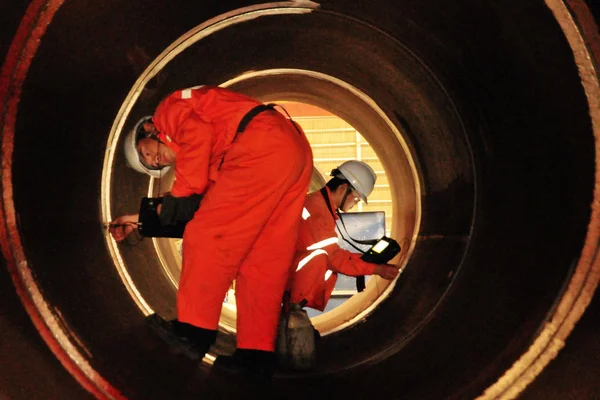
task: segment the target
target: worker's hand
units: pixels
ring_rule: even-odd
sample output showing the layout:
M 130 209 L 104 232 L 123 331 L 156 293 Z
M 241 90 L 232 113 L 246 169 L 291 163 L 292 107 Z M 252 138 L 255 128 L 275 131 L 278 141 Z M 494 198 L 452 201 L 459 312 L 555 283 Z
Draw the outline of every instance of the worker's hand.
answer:
M 394 265 L 390 264 L 380 264 L 375 267 L 374 275 L 377 275 L 387 280 L 391 280 L 395 279 L 398 275 L 399 274 L 398 267 Z
M 113 238 L 118 242 L 123 240 L 137 227 L 137 223 L 139 219 L 139 214 L 134 214 L 130 215 L 125 215 L 121 216 L 110 222 L 109 231 Z

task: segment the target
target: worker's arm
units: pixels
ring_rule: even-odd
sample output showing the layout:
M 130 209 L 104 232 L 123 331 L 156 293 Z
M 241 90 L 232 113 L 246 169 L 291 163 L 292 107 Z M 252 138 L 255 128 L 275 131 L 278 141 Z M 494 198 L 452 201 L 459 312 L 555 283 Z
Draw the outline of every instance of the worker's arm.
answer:
M 391 264 L 375 264 L 363 261 L 361 258 L 361 254 L 351 252 L 341 248 L 336 244 L 337 249 L 327 251 L 330 255 L 329 260 L 330 269 L 336 272 L 351 276 L 372 275 L 377 275 L 387 280 L 395 279 L 399 272 L 398 266 Z
M 364 261 L 360 259 L 360 254 L 356 254 L 341 248 L 338 244 L 338 237 L 335 222 L 326 206 L 322 198 L 317 197 L 307 198 L 306 208 L 309 212 L 309 217 L 302 222 L 301 229 L 302 236 L 306 238 L 305 240 L 308 245 L 307 249 L 308 251 L 319 249 L 324 250 L 327 254 L 327 258 L 328 268 L 334 272 L 351 276 L 372 275 L 375 270 L 376 265 Z
M 181 123 L 175 136 L 179 148 L 175 165 L 175 179 L 170 194 L 163 197 L 159 218 L 162 225 L 167 226 L 191 220 L 200 203 L 208 182 L 208 171 L 211 154 L 212 127 L 195 114 L 191 112 Z
M 360 260 L 361 254 L 353 253 L 347 250 L 341 248 L 336 244 L 330 246 L 325 250 L 329 253 L 328 262 L 328 266 L 332 271 L 350 276 L 373 275 L 378 265 L 366 262 L 361 259 Z
M 179 126 L 175 136 L 179 149 L 176 160 L 175 167 L 175 181 L 171 189 L 172 196 L 177 197 L 186 197 L 195 194 L 203 194 L 206 189 L 208 182 L 208 174 L 211 155 L 211 147 L 213 136 L 213 129 L 211 125 L 192 112 L 187 117 L 183 119 Z

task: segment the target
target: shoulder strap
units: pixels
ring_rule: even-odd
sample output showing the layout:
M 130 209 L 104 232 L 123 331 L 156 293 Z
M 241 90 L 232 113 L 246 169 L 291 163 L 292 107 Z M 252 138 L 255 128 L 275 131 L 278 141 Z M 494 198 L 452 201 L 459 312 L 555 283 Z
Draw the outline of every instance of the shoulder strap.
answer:
M 331 214 L 335 222 L 335 215 L 330 203 L 329 198 L 326 187 L 323 187 L 320 191 Z M 362 292 L 365 288 L 365 276 L 361 275 L 356 277 L 356 286 L 358 292 Z M 341 235 L 343 240 L 362 253 L 364 253 L 364 251 L 353 245 L 349 240 L 345 238 L 343 234 Z M 343 220 L 340 218 L 340 219 L 343 225 Z M 361 242 L 357 241 L 359 243 Z M 344 228 L 345 230 L 345 225 Z
M 232 144 L 235 142 L 239 134 L 243 132 L 252 119 L 262 112 L 268 110 L 274 110 L 275 104 L 269 103 L 271 104 L 261 104 L 254 107 L 243 116 L 237 128 L 231 143 Z M 223 164 L 225 158 L 224 154 L 219 165 L 218 170 L 220 170 Z
M 245 114 L 240 122 L 236 131 L 236 134 L 233 139 L 232 143 L 236 140 L 237 134 L 243 132 L 250 121 L 260 113 L 267 110 L 274 110 L 275 104 L 271 103 L 267 104 L 261 104 L 256 106 L 249 111 Z
M 331 205 L 327 191 L 326 186 L 324 186 L 320 191 L 321 195 L 322 195 L 329 210 L 335 222 L 335 215 Z

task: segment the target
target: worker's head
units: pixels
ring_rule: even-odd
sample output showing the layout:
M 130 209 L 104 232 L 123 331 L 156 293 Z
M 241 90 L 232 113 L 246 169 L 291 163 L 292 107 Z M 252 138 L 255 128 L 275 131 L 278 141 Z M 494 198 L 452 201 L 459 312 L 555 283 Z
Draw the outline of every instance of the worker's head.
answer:
M 353 160 L 345 162 L 331 172 L 332 177 L 327 183 L 327 187 L 330 189 L 335 206 L 343 211 L 350 211 L 361 199 L 367 204 L 367 198 L 373 190 L 376 179 L 376 175 L 372 168 L 364 162 Z
M 124 150 L 126 159 L 129 166 L 141 173 L 145 173 L 153 177 L 157 178 L 168 171 L 169 167 L 175 160 L 175 153 L 159 140 L 158 136 L 158 132 L 152 120 L 152 116 L 147 116 L 140 119 L 132 130 L 125 139 Z

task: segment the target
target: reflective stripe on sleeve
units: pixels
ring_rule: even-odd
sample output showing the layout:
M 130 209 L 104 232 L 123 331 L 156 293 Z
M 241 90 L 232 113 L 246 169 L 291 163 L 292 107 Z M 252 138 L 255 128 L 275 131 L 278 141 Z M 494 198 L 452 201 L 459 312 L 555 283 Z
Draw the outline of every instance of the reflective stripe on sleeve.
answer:
M 296 271 L 298 271 L 302 269 L 307 263 L 315 257 L 322 254 L 325 255 L 329 254 L 324 250 L 320 249 L 319 249 L 317 249 L 301 260 L 298 264 Z
M 318 249 L 325 247 L 329 245 L 338 243 L 338 238 L 336 237 L 333 237 L 326 239 L 311 245 L 307 247 L 307 250 L 311 250 Z
M 332 271 L 331 270 L 327 270 L 324 277 L 324 280 L 327 281 L 332 274 Z

